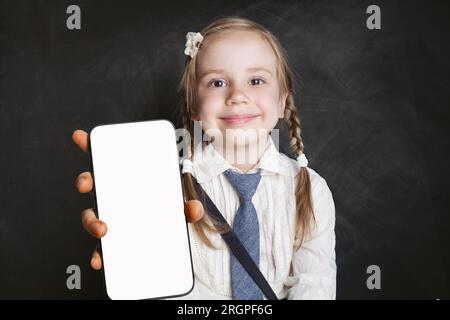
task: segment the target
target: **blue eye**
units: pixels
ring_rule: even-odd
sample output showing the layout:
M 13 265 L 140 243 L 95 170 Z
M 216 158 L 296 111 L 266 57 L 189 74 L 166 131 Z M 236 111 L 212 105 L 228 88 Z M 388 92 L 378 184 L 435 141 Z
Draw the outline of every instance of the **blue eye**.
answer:
M 265 83 L 265 81 L 263 79 L 259 78 L 255 78 L 251 80 L 251 84 L 254 85 L 259 85 L 263 83 Z

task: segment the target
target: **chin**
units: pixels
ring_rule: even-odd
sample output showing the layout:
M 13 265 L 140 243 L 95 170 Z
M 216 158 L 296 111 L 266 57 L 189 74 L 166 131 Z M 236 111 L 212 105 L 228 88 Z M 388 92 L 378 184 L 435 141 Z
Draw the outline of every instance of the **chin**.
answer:
M 226 129 L 225 134 L 225 139 L 227 143 L 231 143 L 236 146 L 241 147 L 254 144 L 258 142 L 261 136 L 259 129 L 251 128 L 233 128 L 231 129 Z

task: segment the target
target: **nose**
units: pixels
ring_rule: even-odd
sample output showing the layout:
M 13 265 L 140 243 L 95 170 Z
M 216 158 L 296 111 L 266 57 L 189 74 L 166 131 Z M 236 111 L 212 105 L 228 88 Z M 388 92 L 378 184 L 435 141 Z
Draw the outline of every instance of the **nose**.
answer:
M 230 106 L 233 105 L 237 105 L 243 103 L 248 103 L 248 98 L 243 90 L 242 90 L 238 88 L 232 88 L 226 100 L 226 104 Z

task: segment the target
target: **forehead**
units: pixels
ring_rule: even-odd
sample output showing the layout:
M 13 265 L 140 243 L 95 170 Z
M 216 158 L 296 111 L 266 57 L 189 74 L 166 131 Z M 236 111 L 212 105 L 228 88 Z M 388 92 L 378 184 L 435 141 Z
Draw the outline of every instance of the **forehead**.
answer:
M 242 70 L 255 67 L 264 67 L 272 71 L 275 75 L 277 62 L 275 54 L 271 46 L 268 42 L 262 35 L 255 31 L 235 30 L 230 30 L 214 35 L 205 42 L 203 47 L 198 53 L 197 72 L 200 74 L 211 69 L 220 69 L 228 71 L 233 71 Z

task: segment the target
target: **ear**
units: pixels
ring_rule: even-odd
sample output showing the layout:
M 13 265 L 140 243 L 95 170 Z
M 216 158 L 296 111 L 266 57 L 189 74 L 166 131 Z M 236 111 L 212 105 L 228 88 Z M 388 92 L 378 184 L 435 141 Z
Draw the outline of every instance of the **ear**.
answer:
M 289 92 L 285 92 L 280 95 L 279 112 L 279 118 L 283 119 L 284 118 L 284 114 L 286 105 L 286 101 L 289 94 Z

